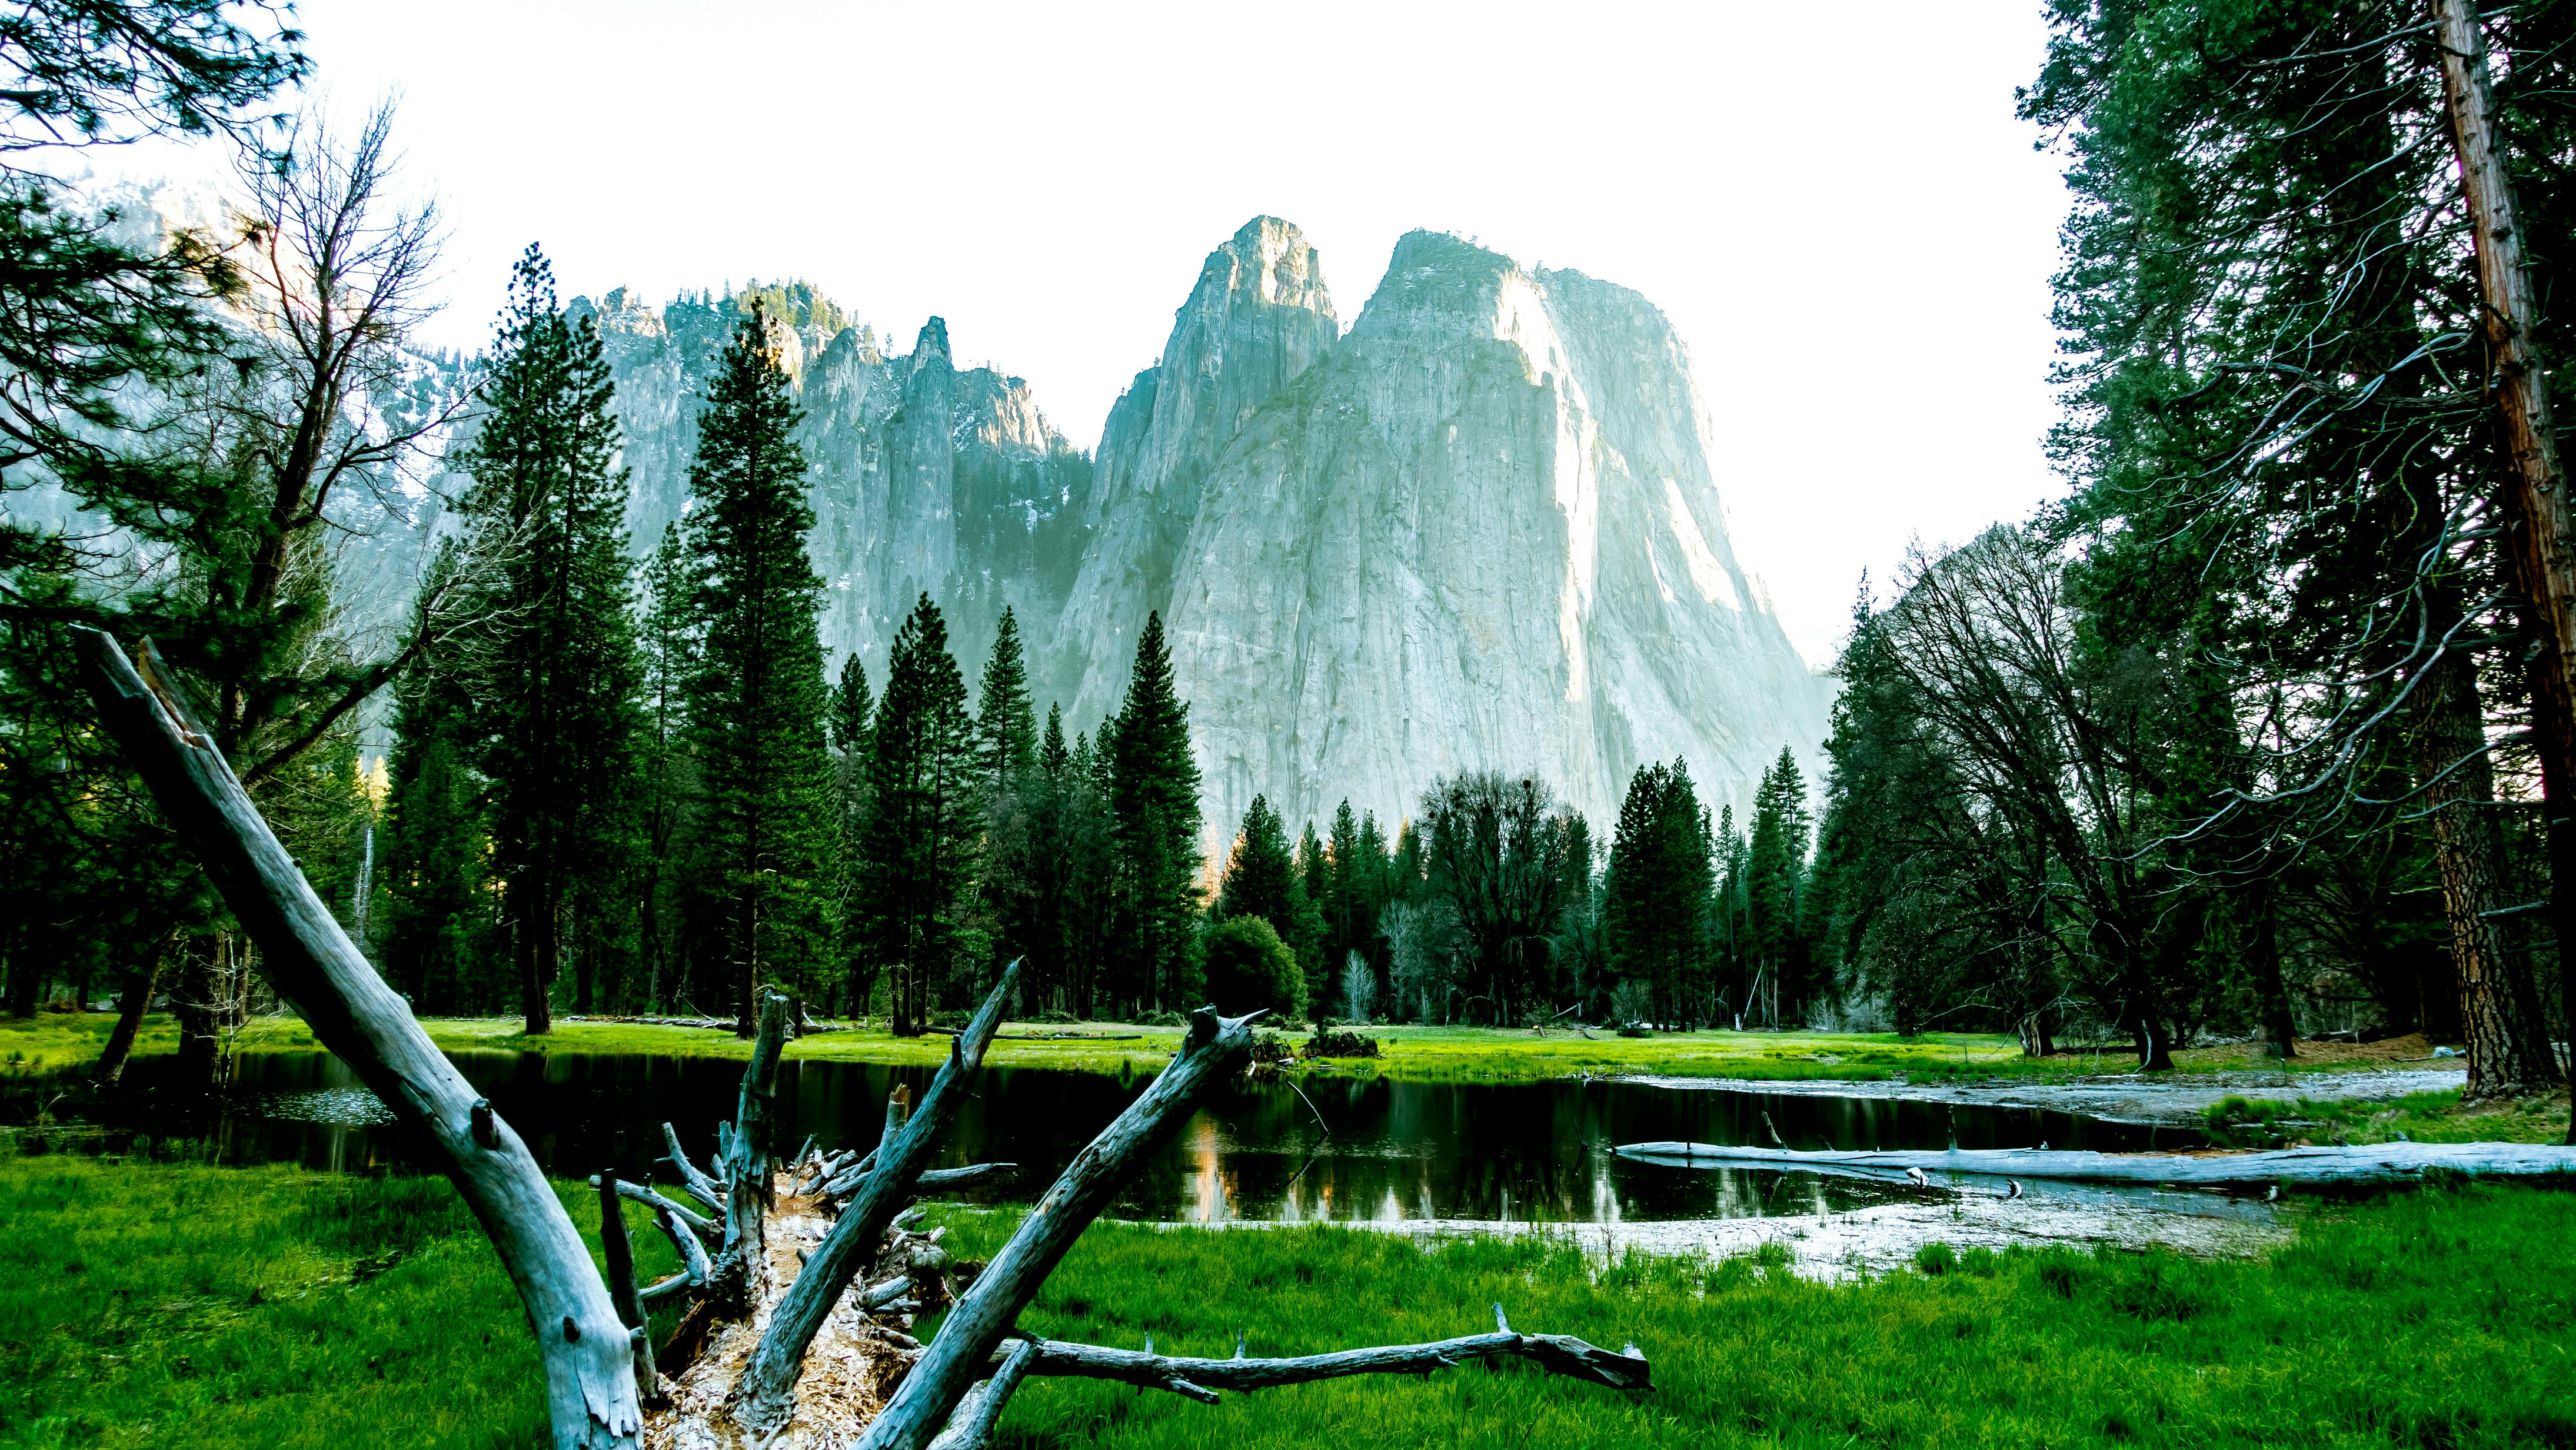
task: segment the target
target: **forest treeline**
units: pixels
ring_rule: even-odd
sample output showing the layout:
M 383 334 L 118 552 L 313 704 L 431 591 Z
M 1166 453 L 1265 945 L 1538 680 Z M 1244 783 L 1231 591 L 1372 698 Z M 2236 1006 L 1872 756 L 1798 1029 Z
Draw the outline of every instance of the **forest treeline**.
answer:
M 2561 280 L 2576 232 L 2570 6 L 2055 0 L 2047 64 L 2018 104 L 2064 161 L 2073 201 L 2056 288 L 2064 498 L 1956 547 L 1923 548 L 1857 605 L 1817 789 L 1784 751 L 1739 819 L 1708 804 L 1683 760 L 1641 765 L 1614 822 L 1586 822 L 1513 761 L 1440 781 L 1420 800 L 1293 824 L 1260 799 L 1244 821 L 1208 823 L 1159 619 L 1138 638 L 1122 707 L 1080 729 L 1030 698 L 1013 618 L 981 662 L 955 659 L 937 600 L 919 599 L 880 671 L 821 649 L 795 398 L 758 299 L 745 297 L 705 395 L 685 517 L 658 540 L 628 538 L 613 387 L 590 318 L 568 316 L 531 247 L 467 396 L 436 394 L 409 365 L 439 221 L 392 193 L 384 112 L 351 133 L 250 117 L 305 68 L 292 31 L 246 32 L 208 5 L 145 0 L 139 28 L 23 27 L 2 41 L 50 80 L 0 100 L 0 262 L 14 281 L 0 320 L 0 498 L 59 496 L 75 521 L 0 526 L 0 859 L 7 1008 L 169 990 L 196 1038 L 238 1014 L 253 967 L 213 897 L 90 722 L 63 640 L 74 623 L 144 638 L 323 892 L 422 1011 L 739 1014 L 765 983 L 819 1015 L 877 1014 L 917 1032 L 1025 957 L 1024 1012 L 1148 1017 L 1202 1002 L 1377 1020 L 2004 1029 L 2033 1050 L 2113 1037 L 2152 1069 L 2198 1039 L 2420 1032 L 2465 1044 L 2475 1097 L 2563 1081 L 2565 880 L 2576 876 L 2576 547 L 2549 397 Z M 228 132 L 243 153 L 241 214 L 216 231 L 169 230 L 66 187 L 30 159 L 157 132 Z M 419 524 L 433 497 L 445 511 L 404 627 L 363 633 L 335 593 L 338 539 Z M 358 744 L 371 710 L 391 724 L 381 762 Z

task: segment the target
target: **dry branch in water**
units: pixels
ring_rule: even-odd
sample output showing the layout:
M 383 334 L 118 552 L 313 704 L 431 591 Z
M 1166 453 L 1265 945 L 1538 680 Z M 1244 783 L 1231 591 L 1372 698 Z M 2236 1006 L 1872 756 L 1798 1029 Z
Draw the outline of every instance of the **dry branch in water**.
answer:
M 1007 966 L 915 1108 L 898 1087 L 873 1152 L 803 1150 L 782 1166 L 769 1143 L 776 1064 L 788 1029 L 786 999 L 767 995 L 732 1120 L 719 1124 L 714 1172 L 696 1167 L 665 1123 L 666 1160 L 697 1209 L 608 1171 L 590 1179 L 602 1206 L 606 1279 L 529 1150 L 435 1047 L 339 926 L 267 828 L 209 736 L 143 646 L 152 684 L 102 631 L 76 630 L 87 684 L 104 720 L 261 950 L 273 987 L 400 1118 L 436 1147 L 520 1292 L 539 1343 L 555 1446 L 794 1449 L 827 1443 L 905 1450 L 971 1450 L 988 1442 L 1011 1392 L 1030 1375 L 1116 1379 L 1212 1400 L 1217 1389 L 1247 1390 L 1361 1373 L 1425 1373 L 1477 1359 L 1525 1357 L 1548 1371 L 1620 1389 L 1649 1388 L 1648 1365 L 1633 1345 L 1617 1355 L 1567 1336 L 1516 1334 L 1501 1318 L 1491 1334 L 1290 1359 L 1203 1360 L 1006 1335 L 1065 1252 L 1193 1112 L 1208 1087 L 1244 1067 L 1255 1018 L 1194 1012 L 1185 1046 L 1149 1088 L 1073 1160 L 988 1267 L 956 1261 L 907 1206 L 921 1191 L 987 1182 L 1016 1170 L 1009 1163 L 927 1169 L 1014 992 L 1021 964 Z M 656 1285 L 639 1284 L 623 1218 L 627 1203 L 649 1210 L 687 1267 Z M 646 1304 L 685 1298 L 680 1322 L 657 1356 L 647 1337 Z M 937 1337 L 926 1347 L 907 1334 L 914 1312 L 955 1301 Z

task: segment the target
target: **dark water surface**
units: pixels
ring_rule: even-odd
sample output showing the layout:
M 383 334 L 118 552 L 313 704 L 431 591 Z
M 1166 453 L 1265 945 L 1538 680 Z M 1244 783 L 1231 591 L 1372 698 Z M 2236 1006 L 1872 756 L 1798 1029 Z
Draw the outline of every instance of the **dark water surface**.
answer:
M 1874 1099 L 1672 1090 L 1605 1080 L 1511 1084 L 1426 1083 L 1313 1076 L 1302 1083 L 1238 1081 L 1219 1087 L 1113 1211 L 1114 1216 L 1177 1221 L 1422 1219 L 1596 1222 L 1728 1218 L 1843 1211 L 1906 1196 L 1904 1186 L 1756 1171 L 1683 1170 L 1617 1160 L 1614 1143 L 1659 1140 L 1768 1144 L 1765 1113 L 1791 1148 L 2063 1147 L 2114 1151 L 2197 1145 L 2199 1136 L 2026 1109 L 1976 1108 Z M 703 1164 L 719 1117 L 731 1116 L 743 1064 L 711 1058 L 459 1051 L 451 1056 L 554 1173 L 571 1177 L 614 1165 L 625 1175 L 668 1182 L 659 1125 L 668 1120 Z M 320 1052 L 244 1055 L 233 1096 L 220 1112 L 192 1120 L 153 1101 L 149 1083 L 162 1060 L 137 1059 L 127 1076 L 145 1091 L 112 1117 L 126 1130 L 209 1138 L 220 1162 L 291 1161 L 330 1171 L 414 1170 L 428 1165 L 390 1116 L 337 1058 Z M 935 1166 L 1005 1160 L 1023 1165 L 1019 1181 L 986 1196 L 1025 1202 L 1151 1081 L 1038 1067 L 983 1069 Z M 918 1100 L 930 1068 L 796 1060 L 780 1066 L 779 1151 L 792 1152 L 809 1133 L 831 1149 L 874 1145 L 891 1088 L 908 1082 Z

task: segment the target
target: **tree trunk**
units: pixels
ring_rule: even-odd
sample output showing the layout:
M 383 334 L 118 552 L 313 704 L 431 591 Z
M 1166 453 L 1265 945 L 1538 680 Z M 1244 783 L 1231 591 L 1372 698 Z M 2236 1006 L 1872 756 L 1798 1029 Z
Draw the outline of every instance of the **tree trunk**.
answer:
M 119 1017 L 96 1069 L 101 1083 L 116 1085 L 157 989 L 165 960 L 181 933 L 175 924 L 160 937 L 147 960 L 129 974 L 119 1006 Z
M 2266 1055 L 2285 1061 L 2296 1057 L 2295 1022 L 2283 973 L 2275 906 L 2276 882 L 2267 875 L 2248 884 L 2238 897 L 2248 916 L 2246 954 L 2253 981 Z
M 2491 913 L 2501 907 L 2496 891 L 2503 850 L 2471 663 L 2464 653 L 2444 652 L 2415 685 L 2417 775 L 2435 832 L 2436 858 L 2459 987 L 2462 1035 L 2468 1058 L 2467 1101 L 2524 1093 L 2556 1077 L 2545 1040 L 2521 1005 L 2529 987 L 2515 988 L 2515 963 Z
M 509 908 L 512 919 L 514 952 L 517 957 L 522 994 L 522 1011 L 527 1035 L 545 1035 L 551 1032 L 550 984 L 555 947 L 554 916 L 542 868 L 534 865 L 523 867 L 518 879 L 510 883 Z
M 2440 46 L 2446 105 L 2475 251 L 2486 333 L 2488 371 L 2507 468 L 2509 539 L 2533 639 L 2527 659 L 2533 698 L 2533 733 L 2541 761 L 2552 874 L 2552 917 L 2558 942 L 2576 942 L 2576 673 L 2576 511 L 2571 511 L 2555 441 L 2544 364 L 2533 336 L 2538 317 L 2512 180 L 2494 131 L 2494 109 L 2483 26 L 2474 0 L 2430 0 Z M 2576 953 L 2560 951 L 2563 1007 L 2576 1013 Z M 2560 1076 L 2545 1027 L 2540 1034 L 2544 1083 Z M 2567 1141 L 2576 1145 L 2576 1116 L 2571 1116 Z
M 200 938 L 195 949 L 184 952 L 172 1000 L 179 1037 L 173 1087 L 180 1092 L 211 1093 L 220 1089 L 225 1003 L 229 973 L 227 958 L 230 948 L 226 934 L 218 933 Z

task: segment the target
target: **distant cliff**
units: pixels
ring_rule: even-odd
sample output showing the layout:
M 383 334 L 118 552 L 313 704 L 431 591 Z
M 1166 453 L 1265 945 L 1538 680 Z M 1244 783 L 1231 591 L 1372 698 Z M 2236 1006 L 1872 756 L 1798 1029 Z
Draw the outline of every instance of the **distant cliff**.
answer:
M 1408 234 L 1355 325 L 1343 335 L 1314 250 L 1292 224 L 1263 216 L 1209 255 L 1156 365 L 1137 375 L 1087 456 L 1050 425 L 1019 378 L 953 367 L 944 323 L 932 318 L 902 356 L 801 285 L 645 308 L 621 292 L 573 305 L 598 317 L 615 367 L 639 553 L 685 510 L 699 388 L 726 331 L 759 298 L 799 389 L 817 520 L 811 550 L 829 591 L 823 638 L 836 658 L 857 650 L 879 684 L 895 626 L 920 591 L 940 601 L 970 679 L 1006 603 L 1021 616 L 1037 698 L 1062 702 L 1070 728 L 1094 729 L 1115 707 L 1147 611 L 1164 612 L 1203 770 L 1212 850 L 1261 791 L 1295 824 L 1326 819 L 1341 798 L 1392 819 L 1407 814 L 1436 774 L 1483 766 L 1540 771 L 1605 834 L 1637 765 L 1684 756 L 1711 804 L 1744 801 L 1784 744 L 1813 764 L 1831 693 L 1798 657 L 1729 544 L 1709 458 L 1713 442 L 1681 345 L 1660 313 L 1638 294 L 1570 271 L 1525 272 L 1508 259 L 1444 234 Z

